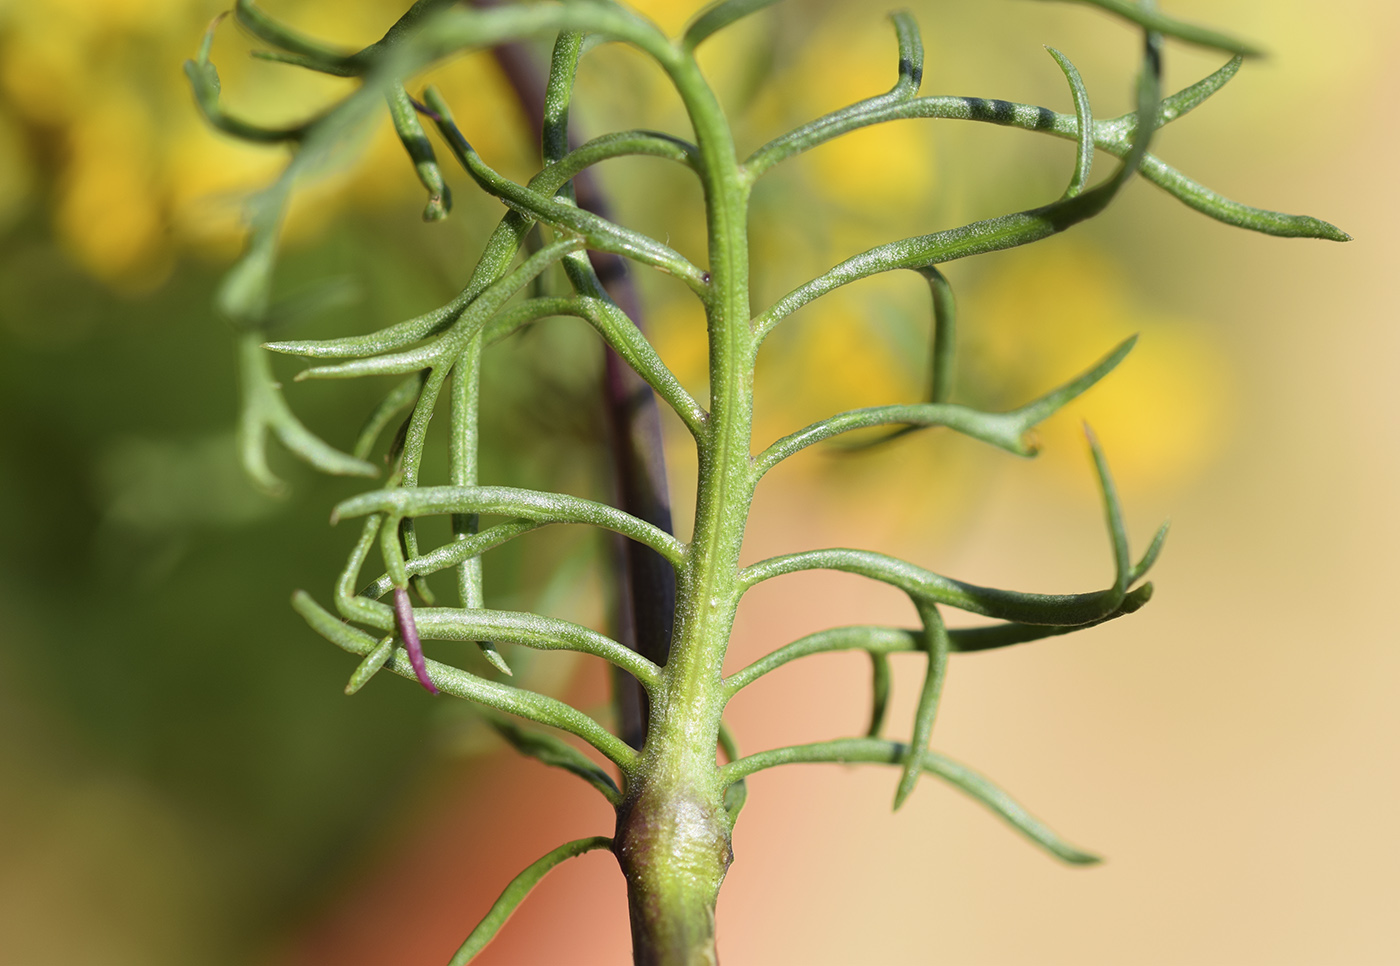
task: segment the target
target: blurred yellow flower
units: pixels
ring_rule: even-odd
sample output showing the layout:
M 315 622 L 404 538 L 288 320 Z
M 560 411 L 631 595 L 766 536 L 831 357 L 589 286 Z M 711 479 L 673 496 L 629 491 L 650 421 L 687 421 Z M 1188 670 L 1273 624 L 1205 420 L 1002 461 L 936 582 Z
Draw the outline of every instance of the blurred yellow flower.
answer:
M 23 131 L 16 119 L 0 103 L 0 232 L 4 230 L 20 216 L 33 189 L 35 174 L 33 163 L 23 139 Z
M 53 0 L 42 5 L 0 5 L 0 226 L 35 191 L 45 192 L 55 235 L 77 264 L 119 290 L 144 289 L 161 282 L 181 252 L 205 253 L 226 261 L 241 245 L 244 233 L 242 198 L 272 181 L 288 157 L 286 148 L 247 145 L 214 132 L 197 116 L 180 64 L 196 51 L 203 29 L 226 4 L 205 0 Z M 220 31 L 213 51 L 230 109 L 265 123 L 289 122 L 314 112 L 349 89 L 343 81 L 249 59 L 247 40 L 231 24 Z M 362 159 L 295 204 L 287 229 L 291 238 L 308 236 L 346 202 L 369 203 L 406 197 L 420 190 L 388 124 L 380 124 Z M 519 119 L 486 112 L 505 90 L 488 54 L 460 58 L 439 72 L 444 89 L 484 154 L 512 161 L 520 154 Z M 305 0 L 277 5 L 276 14 L 349 47 L 373 42 L 402 11 L 397 0 L 350 5 Z M 46 179 L 36 178 L 26 150 L 42 145 Z
M 963 331 L 972 350 L 970 361 L 980 379 L 969 377 L 966 384 L 993 388 L 998 406 L 1016 405 L 1080 373 L 1124 338 L 1137 332 L 1139 344 L 1115 372 L 1040 428 L 1046 459 L 1078 469 L 1082 448 L 1080 422 L 1088 421 L 1103 441 L 1116 477 L 1128 487 L 1175 487 L 1191 482 L 1228 442 L 1231 411 L 1230 366 L 1220 340 L 1202 322 L 1170 316 L 1135 303 L 1121 268 L 1086 246 L 1065 239 L 1006 256 L 963 298 Z

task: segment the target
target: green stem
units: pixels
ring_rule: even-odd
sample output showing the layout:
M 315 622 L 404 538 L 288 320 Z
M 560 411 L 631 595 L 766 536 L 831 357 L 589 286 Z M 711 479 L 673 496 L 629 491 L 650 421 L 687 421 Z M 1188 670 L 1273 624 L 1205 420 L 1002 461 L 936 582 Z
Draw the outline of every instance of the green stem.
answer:
M 754 344 L 750 326 L 747 222 L 748 184 L 739 167 L 730 130 L 719 105 L 689 52 L 676 52 L 663 63 L 682 98 L 696 133 L 709 233 L 709 268 L 704 294 L 710 348 L 711 415 L 698 439 L 699 483 L 693 538 L 678 574 L 678 601 L 671 653 L 651 709 L 650 727 L 636 779 L 620 812 L 615 849 L 628 881 L 635 961 L 642 966 L 676 966 L 715 962 L 714 906 L 730 857 L 730 821 L 715 760 L 724 701 L 722 665 L 739 596 L 738 560 L 754 483 L 750 457 Z

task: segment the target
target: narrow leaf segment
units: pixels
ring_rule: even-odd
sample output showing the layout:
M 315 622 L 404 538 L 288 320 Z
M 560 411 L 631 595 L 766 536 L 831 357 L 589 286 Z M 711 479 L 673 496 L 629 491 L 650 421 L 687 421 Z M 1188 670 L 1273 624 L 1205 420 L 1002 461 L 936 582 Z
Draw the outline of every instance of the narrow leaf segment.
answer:
M 1102 858 L 1070 844 L 988 779 L 962 764 L 935 752 L 924 751 L 917 761 L 922 771 L 940 778 L 962 791 L 997 815 L 1032 842 L 1053 856 L 1070 864 L 1087 865 L 1100 862 Z M 865 763 L 898 765 L 905 761 L 909 753 L 908 747 L 897 742 L 873 738 L 848 738 L 775 749 L 750 755 L 720 769 L 721 781 L 732 782 L 770 768 L 792 764 L 821 763 Z
M 472 931 L 450 960 L 448 966 L 465 966 L 491 941 L 510 916 L 535 886 L 554 868 L 565 861 L 592 851 L 612 848 L 612 838 L 596 836 L 570 842 L 553 850 L 523 870 L 505 889 L 482 920 Z

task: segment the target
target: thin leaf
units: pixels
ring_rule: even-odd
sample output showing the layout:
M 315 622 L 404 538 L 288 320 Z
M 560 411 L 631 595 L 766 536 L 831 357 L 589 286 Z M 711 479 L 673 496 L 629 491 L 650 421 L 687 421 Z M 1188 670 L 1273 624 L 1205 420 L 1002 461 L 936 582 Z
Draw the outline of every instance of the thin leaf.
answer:
M 1078 143 L 1074 173 L 1063 197 L 1067 199 L 1079 195 L 1087 185 L 1094 157 L 1093 128 L 1093 119 L 1087 92 L 1078 70 L 1066 56 L 1054 48 L 1046 47 L 1062 70 L 1071 88 L 1075 110 L 1078 133 Z
M 880 659 L 890 654 L 916 652 L 921 649 L 922 632 L 918 630 L 872 625 L 858 625 L 828 629 L 808 635 L 775 650 L 725 679 L 725 694 L 730 697 L 760 678 L 797 659 L 818 654 L 861 649 L 870 655 L 876 666 L 874 685 L 877 707 L 883 693 L 880 677 Z M 1127 594 L 1117 610 L 1100 620 L 1082 625 L 1056 626 L 1009 622 L 977 627 L 948 630 L 949 648 L 952 653 L 969 653 L 1026 643 L 1077 632 L 1135 612 L 1148 602 L 1152 595 L 1152 585 L 1147 583 Z
M 184 71 L 193 91 L 197 105 L 205 118 L 213 127 L 240 140 L 256 143 L 270 144 L 299 141 L 304 137 L 311 122 L 280 128 L 262 127 L 233 116 L 224 111 L 220 103 L 221 85 L 217 70 L 209 58 L 215 31 L 226 15 L 221 13 L 209 24 L 196 57 L 185 62 Z
M 1099 863 L 1101 858 L 1071 845 L 988 779 L 964 765 L 937 753 L 929 751 L 921 756 L 921 769 L 945 780 L 978 801 L 1031 841 L 1053 856 L 1070 864 L 1085 865 Z M 761 770 L 788 764 L 819 763 L 865 763 L 898 765 L 904 761 L 908 751 L 907 746 L 896 742 L 872 738 L 848 738 L 805 745 L 791 746 L 753 754 L 720 769 L 720 781 L 735 781 Z
M 945 403 L 951 401 L 955 371 L 956 325 L 957 319 L 956 302 L 951 285 L 943 274 L 935 267 L 929 266 L 918 271 L 929 283 L 933 321 L 930 342 L 930 376 L 927 399 L 931 403 Z
M 516 488 L 487 486 L 471 487 L 407 487 L 369 492 L 342 501 L 334 510 L 332 519 L 350 518 L 384 511 L 398 517 L 413 517 L 436 514 L 463 513 L 501 514 L 546 523 L 572 523 L 593 525 L 614 531 L 652 548 L 676 566 L 681 566 L 686 549 L 674 536 L 638 518 L 607 505 L 562 494 Z
M 1001 818 L 1033 843 L 1060 860 L 1073 865 L 1093 865 L 1102 862 L 1101 857 L 1073 845 L 1028 811 L 1007 793 L 982 775 L 954 760 L 932 752 L 926 752 L 923 758 L 924 770 L 941 778 L 969 795 Z
M 403 410 L 413 405 L 421 394 L 427 374 L 425 370 L 411 374 L 391 390 L 368 416 L 357 438 L 353 453 L 356 458 L 367 459 L 381 433 Z
M 1024 624 L 1012 622 L 955 630 L 950 632 L 952 648 L 955 653 L 972 653 L 1032 642 L 1081 631 L 1136 612 L 1152 598 L 1153 584 L 1146 583 L 1125 595 L 1123 601 L 1115 611 L 1102 619 L 1083 625 L 1064 627 Z
M 887 96 L 892 98 L 907 99 L 916 96 L 921 85 L 924 69 L 924 47 L 917 22 L 909 11 L 893 11 L 889 16 L 895 29 L 898 47 L 898 80 Z
M 881 651 L 869 650 L 872 667 L 872 700 L 870 721 L 867 731 L 867 737 L 878 737 L 883 729 L 888 711 L 892 679 L 890 663 L 887 654 Z
M 754 458 L 753 473 L 759 479 L 780 462 L 815 444 L 849 432 L 896 424 L 914 429 L 940 427 L 949 429 L 1020 456 L 1034 456 L 1039 449 L 1031 437 L 1032 429 L 1090 388 L 1114 369 L 1134 346 L 1137 337 L 1133 336 L 1123 342 L 1090 369 L 1073 380 L 1016 410 L 1004 413 L 990 413 L 955 404 L 929 403 L 882 406 L 848 411 L 810 425 L 775 442 Z
M 688 52 L 692 51 L 708 37 L 741 19 L 775 4 L 781 0 L 720 0 L 701 11 L 686 28 L 681 43 L 682 49 Z
M 528 690 L 484 679 L 463 670 L 428 659 L 424 662 L 428 679 L 443 692 L 576 735 L 597 749 L 625 773 L 630 773 L 636 764 L 637 753 L 595 720 L 563 702 Z M 343 622 L 325 610 L 302 590 L 292 596 L 292 606 L 315 631 L 344 650 L 362 657 L 369 655 L 380 645 L 378 640 Z M 405 678 L 416 679 L 417 675 L 403 648 L 397 648 L 385 668 Z
M 1169 521 L 1162 525 L 1154 535 L 1148 549 L 1133 570 L 1130 579 L 1130 583 L 1134 583 L 1147 573 L 1157 560 L 1169 531 L 1170 525 Z
M 1144 179 L 1160 187 L 1190 207 L 1222 223 L 1278 237 L 1314 238 L 1342 242 L 1352 241 L 1352 236 L 1329 222 L 1310 216 L 1289 214 L 1252 207 L 1229 199 L 1191 179 L 1150 154 L 1142 160 L 1140 171 Z M 1118 150 L 1109 147 L 1110 153 L 1119 154 Z
M 1125 595 L 1117 584 L 1103 591 L 1070 595 L 1033 594 L 983 587 L 948 578 L 903 560 L 875 552 L 843 548 L 833 548 L 791 554 L 765 559 L 744 569 L 740 575 L 741 585 L 746 588 L 775 577 L 808 570 L 835 570 L 859 575 L 888 584 L 916 598 L 986 616 L 1014 622 L 1068 627 L 1089 624 L 1103 619 L 1118 609 Z
M 445 219 L 452 208 L 452 199 L 450 189 L 445 182 L 434 152 L 418 119 L 417 112 L 401 82 L 390 85 L 386 95 L 392 121 L 400 140 L 414 165 L 418 178 L 428 193 L 428 200 L 422 216 L 426 223 Z
M 723 795 L 723 803 L 731 828 L 736 821 L 747 799 L 747 783 L 742 779 L 726 786 Z M 721 720 L 718 736 L 718 743 L 727 763 L 739 760 L 741 756 L 736 742 L 728 726 Z
M 1140 5 L 1133 0 L 1072 0 L 1100 8 L 1151 31 L 1175 38 L 1184 42 L 1246 57 L 1255 57 L 1264 55 L 1261 49 L 1220 32 L 1168 17 L 1148 8 L 1146 4 Z
M 1130 558 L 1128 543 L 1121 505 L 1117 491 L 1099 442 L 1089 425 L 1085 422 L 1084 430 L 1091 452 L 1103 500 L 1105 516 L 1111 539 L 1115 562 L 1116 586 L 1125 591 L 1131 580 L 1134 569 Z
M 295 54 L 312 62 L 342 69 L 351 58 L 349 53 L 333 49 L 298 32 L 274 19 L 263 11 L 251 0 L 236 0 L 234 14 L 239 24 L 259 39 L 289 53 Z
M 356 668 L 344 689 L 346 696 L 356 694 L 370 679 L 382 669 L 392 656 L 396 639 L 392 634 L 382 639 L 376 649 L 368 654 Z
M 456 608 L 435 606 L 418 608 L 413 611 L 414 628 L 421 639 L 444 641 L 475 642 L 486 639 L 542 650 L 560 650 L 592 655 L 625 670 L 651 691 L 659 686 L 661 673 L 656 664 L 629 648 L 587 627 L 571 622 L 530 613 L 479 608 Z M 396 610 L 365 598 L 357 598 L 353 619 L 376 629 L 388 631 L 398 627 Z
M 1111 178 L 1087 192 L 1037 208 L 976 222 L 957 228 L 898 240 L 871 249 L 850 258 L 785 295 L 755 319 L 752 325 L 757 343 L 762 341 L 783 318 L 814 300 L 852 282 L 888 271 L 931 267 L 965 257 L 1018 247 L 1052 236 L 1097 215 L 1106 208 L 1141 164 L 1151 137 L 1151 126 L 1157 114 L 1160 78 L 1160 57 L 1153 35 L 1147 35 L 1138 85 L 1139 130 L 1121 165 Z
M 486 915 L 474 929 L 449 961 L 449 966 L 465 966 L 493 939 L 501 927 L 539 881 L 556 866 L 569 859 L 591 851 L 612 848 L 612 838 L 598 836 L 570 842 L 550 852 L 526 868 L 509 884 Z
M 407 558 L 404 563 L 405 572 L 410 577 L 430 574 L 459 564 L 464 560 L 477 556 L 506 543 L 518 536 L 547 524 L 531 520 L 512 520 L 486 529 L 466 540 L 449 543 L 425 554 Z M 387 574 L 382 576 L 359 592 L 357 596 L 377 600 L 387 594 L 393 588 L 392 580 Z
M 1013 412 L 1023 421 L 1025 432 L 1049 418 L 1069 403 L 1086 392 L 1113 371 L 1135 347 L 1138 338 L 1136 334 L 1127 338 L 1088 370 L 1076 378 L 1029 403 Z
M 876 98 L 831 114 L 763 145 L 745 161 L 745 171 L 752 181 L 778 163 L 850 131 L 889 121 L 914 118 L 968 120 L 1022 128 L 1076 141 L 1082 131 L 1074 115 L 1060 114 L 1038 106 L 980 98 L 940 96 L 893 102 Z M 1243 205 L 1226 198 L 1196 182 L 1149 153 L 1138 167 L 1143 177 L 1201 213 L 1229 225 L 1281 237 L 1306 237 L 1348 242 L 1351 236 L 1325 221 L 1308 216 L 1292 215 Z M 1235 74 L 1240 62 L 1237 58 L 1202 81 L 1162 101 L 1157 112 L 1158 126 L 1179 118 L 1216 91 Z M 1122 159 L 1129 153 L 1138 118 L 1136 114 L 1094 122 L 1095 147 Z
M 597 789 L 615 806 L 621 802 L 621 792 L 611 776 L 578 749 L 554 735 L 523 728 L 515 723 L 495 715 L 487 714 L 486 719 L 493 729 L 519 753 L 535 759 L 548 766 L 562 769 L 581 778 Z
M 916 786 L 928 747 L 946 674 L 949 645 L 948 633 L 936 606 L 915 602 L 924 625 L 920 643 L 927 656 L 927 668 L 916 710 L 910 742 L 905 753 L 902 775 L 896 791 L 893 808 L 897 811 L 905 802 Z
M 238 349 L 241 409 L 239 426 L 240 448 L 245 470 L 262 489 L 275 494 L 285 493 L 285 485 L 268 468 L 265 450 L 267 435 L 272 434 L 290 451 L 323 472 L 364 477 L 378 477 L 378 469 L 371 464 L 334 448 L 309 431 L 293 414 L 273 376 L 268 356 L 259 348 L 259 337 L 254 331 L 239 334 Z
M 699 294 L 708 293 L 708 275 L 665 244 L 504 178 L 484 163 L 454 123 L 447 105 L 435 89 L 430 87 L 424 93 L 425 100 L 434 113 L 437 127 L 461 165 L 483 189 L 514 209 L 534 219 L 576 233 L 586 241 L 589 248 L 613 253 L 639 262 L 680 278 Z
M 582 247 L 582 239 L 568 237 L 553 242 L 523 261 L 519 266 L 491 283 L 464 308 L 448 329 L 433 342 L 407 351 L 356 359 L 336 364 L 312 367 L 298 374 L 296 379 L 352 378 L 369 375 L 400 374 L 451 363 L 470 341 L 505 304 L 540 274 L 569 253 Z M 273 344 L 282 352 L 286 348 Z
M 338 77 L 357 77 L 361 72 L 354 67 L 322 61 L 303 55 L 274 50 L 255 49 L 248 52 L 256 59 L 293 66 Z

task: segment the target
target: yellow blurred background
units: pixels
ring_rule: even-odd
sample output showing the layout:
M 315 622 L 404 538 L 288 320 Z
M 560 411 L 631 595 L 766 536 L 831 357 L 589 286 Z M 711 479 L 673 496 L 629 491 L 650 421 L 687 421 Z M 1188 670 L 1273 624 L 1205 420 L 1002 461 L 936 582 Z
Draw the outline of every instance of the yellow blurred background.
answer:
M 1255 40 L 1271 52 L 1153 146 L 1170 164 L 1240 202 L 1325 217 L 1356 237 L 1349 245 L 1261 237 L 1214 223 L 1140 182 L 1100 219 L 1046 243 L 949 267 L 960 305 L 960 400 L 1014 406 L 1081 370 L 1131 332 L 1142 339 L 1120 371 L 1042 429 L 1043 455 L 1029 463 L 953 437 L 917 434 L 863 458 L 808 452 L 764 481 L 748 534 L 749 558 L 822 545 L 870 546 L 977 583 L 1056 592 L 1099 586 L 1111 565 L 1079 421 L 1103 437 L 1139 547 L 1164 517 L 1174 520 L 1151 605 L 1133 618 L 1040 644 L 953 659 L 933 746 L 987 774 L 1073 841 L 1108 856 L 1097 869 L 1061 868 L 951 789 L 929 782 L 894 816 L 891 772 L 825 765 L 755 776 L 719 909 L 720 954 L 727 964 L 1375 964 L 1400 962 L 1393 910 L 1400 902 L 1398 635 L 1388 619 L 1400 471 L 1400 339 L 1390 306 L 1397 201 L 1387 109 L 1400 81 L 1400 9 L 1382 0 L 1172 0 L 1168 11 Z M 234 144 L 203 126 L 178 70 L 222 4 L 205 0 L 55 0 L 0 8 L 0 702 L 0 964 L 441 964 L 515 871 L 564 839 L 611 831 L 609 810 L 574 781 L 485 745 L 467 716 L 393 680 L 341 697 L 349 661 L 304 629 L 284 605 L 292 587 L 327 588 L 350 534 L 324 528 L 322 512 L 353 486 L 303 475 L 285 504 L 253 494 L 234 466 L 232 353 L 210 293 L 240 244 L 239 197 L 275 176 L 286 154 Z M 869 244 L 1037 204 L 1062 190 L 1074 146 L 1009 129 L 910 121 L 837 141 L 775 171 L 754 198 L 755 307 Z M 453 174 L 459 208 L 442 226 L 417 224 L 422 192 L 385 123 L 363 149 L 299 201 L 288 226 L 287 287 L 339 273 L 362 281 L 363 300 L 324 331 L 366 331 L 446 301 L 499 209 Z M 788 320 L 763 353 L 758 390 L 760 444 L 840 408 L 916 398 L 927 336 L 927 291 L 913 275 L 852 285 Z M 1018 0 L 918 0 L 927 56 L 923 93 L 977 94 L 1071 110 L 1068 90 L 1042 43 L 1064 50 L 1081 68 L 1100 117 L 1127 110 L 1135 47 L 1131 31 L 1085 7 Z M 792 0 L 707 44 L 705 59 L 745 147 L 893 82 L 894 42 L 879 6 Z M 488 471 L 573 488 L 601 487 L 596 425 L 550 426 L 593 386 L 552 333 L 502 353 Z M 628 960 L 624 886 L 611 858 L 595 854 L 558 869 L 522 908 L 480 962 L 608 964 Z M 735 700 L 732 725 L 744 750 L 844 735 L 865 726 L 868 668 L 857 654 L 793 665 Z M 764 584 L 742 607 L 729 667 L 824 625 L 912 620 L 907 603 L 854 577 L 813 575 Z M 626 126 L 686 131 L 677 103 L 639 56 L 604 46 L 584 60 L 577 120 L 585 136 Z M 253 119 L 286 123 L 346 92 L 346 83 L 248 59 L 249 40 L 226 23 L 213 46 L 228 106 Z M 435 75 L 485 160 L 519 179 L 533 164 L 522 120 L 489 56 L 471 55 Z M 698 192 L 678 175 L 630 160 L 600 174 L 622 219 L 699 257 Z M 598 579 L 549 580 L 559 546 L 534 545 L 497 565 L 497 598 L 599 620 Z M 703 320 L 676 288 L 641 277 L 655 342 L 687 386 L 704 389 Z M 268 0 L 269 11 L 338 44 L 374 40 L 400 11 L 387 0 Z M 373 397 L 338 383 L 292 396 L 313 425 L 346 446 Z M 599 668 L 559 661 L 531 672 L 585 708 L 606 700 Z M 679 431 L 668 439 L 680 536 L 693 500 L 694 461 Z M 1173 91 L 1218 68 L 1221 57 L 1170 44 L 1167 81 Z M 917 668 L 898 662 L 893 723 L 908 719 Z M 694 3 L 636 3 L 670 31 L 684 24 Z

